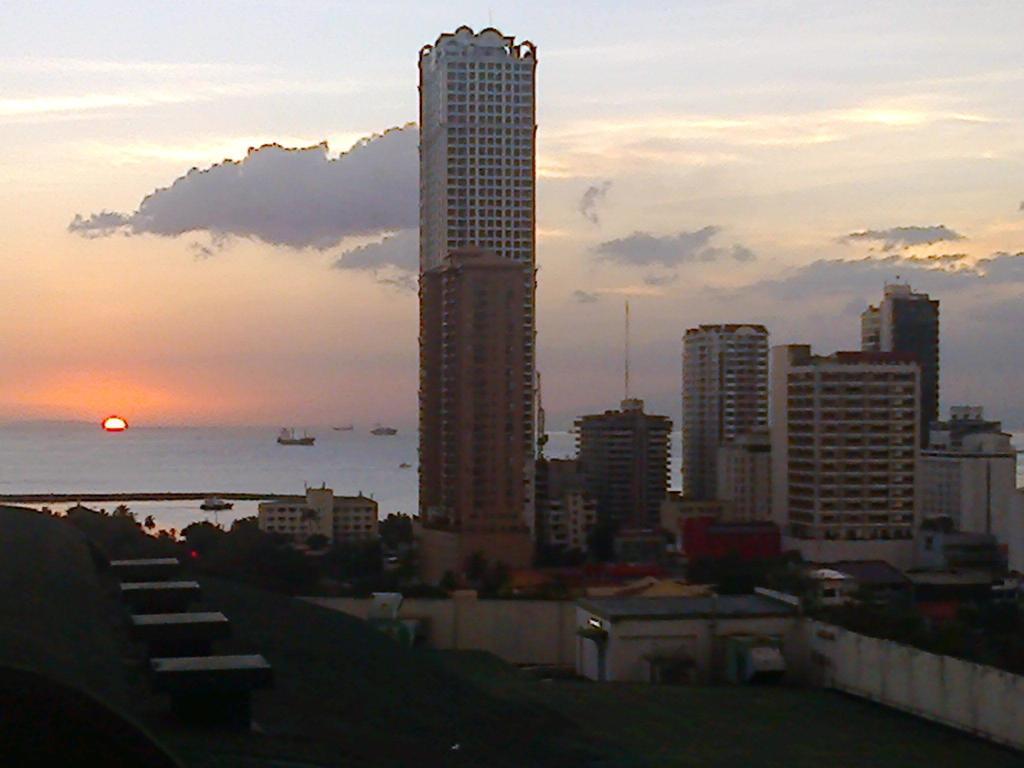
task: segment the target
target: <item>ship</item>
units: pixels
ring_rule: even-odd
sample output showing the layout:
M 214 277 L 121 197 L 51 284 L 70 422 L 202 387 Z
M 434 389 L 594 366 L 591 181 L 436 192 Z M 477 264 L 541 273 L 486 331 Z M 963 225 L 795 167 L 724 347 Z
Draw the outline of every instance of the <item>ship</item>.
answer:
M 335 431 L 354 431 L 354 425 L 350 424 L 339 426 L 335 426 L 331 428 Z
M 406 469 L 411 468 L 412 464 L 405 462 L 403 462 L 399 464 L 399 468 L 404 469 Z
M 396 434 L 398 430 L 394 428 L 383 426 L 378 426 L 370 431 L 372 435 L 379 436 L 392 436 Z
M 277 443 L 283 445 L 293 445 L 312 446 L 315 442 L 315 437 L 309 435 L 304 432 L 302 437 L 296 437 L 294 428 L 282 428 L 277 438 Z
M 224 500 L 218 497 L 206 497 L 200 507 L 203 511 L 221 511 L 233 509 L 233 503 Z

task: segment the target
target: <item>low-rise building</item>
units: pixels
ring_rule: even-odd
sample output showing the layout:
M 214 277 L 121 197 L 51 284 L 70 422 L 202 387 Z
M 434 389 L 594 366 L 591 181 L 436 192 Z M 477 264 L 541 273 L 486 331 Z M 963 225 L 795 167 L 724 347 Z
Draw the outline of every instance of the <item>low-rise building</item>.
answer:
M 718 559 L 734 555 L 745 561 L 763 560 L 778 557 L 781 553 L 781 533 L 777 525 L 771 522 L 720 522 L 708 517 L 687 518 L 683 523 L 683 552 L 690 561 L 705 559 Z
M 672 490 L 668 492 L 660 507 L 660 527 L 674 538 L 673 550 L 681 555 L 685 549 L 685 543 L 683 539 L 684 526 L 685 520 L 698 517 L 705 517 L 717 520 L 726 519 L 729 515 L 727 508 L 728 503 L 720 500 L 710 499 L 694 499 L 686 496 L 679 491 Z
M 312 535 L 325 538 L 329 544 L 375 541 L 379 534 L 377 501 L 360 493 L 355 496 L 335 496 L 332 488 L 307 488 L 306 497 L 285 498 L 261 502 L 258 507 L 258 522 L 260 530 L 286 536 L 296 545 L 305 546 Z
M 757 654 L 774 676 L 784 669 L 787 655 L 795 660 L 800 652 L 801 636 L 798 601 L 789 602 L 758 593 L 750 595 L 695 597 L 613 597 L 580 599 L 576 612 L 577 644 L 576 672 L 581 676 L 595 681 L 668 682 L 706 682 L 727 677 L 727 649 L 731 640 L 742 638 L 765 650 Z

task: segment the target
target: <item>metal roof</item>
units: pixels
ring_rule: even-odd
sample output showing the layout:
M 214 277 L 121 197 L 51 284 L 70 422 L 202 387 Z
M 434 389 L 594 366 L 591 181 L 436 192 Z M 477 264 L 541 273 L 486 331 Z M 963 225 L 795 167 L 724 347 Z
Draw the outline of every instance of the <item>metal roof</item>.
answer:
M 623 597 L 585 598 L 578 601 L 578 606 L 610 621 L 636 619 L 668 620 L 716 616 L 720 618 L 796 615 L 797 610 L 794 606 L 759 595 L 723 595 L 708 597 Z

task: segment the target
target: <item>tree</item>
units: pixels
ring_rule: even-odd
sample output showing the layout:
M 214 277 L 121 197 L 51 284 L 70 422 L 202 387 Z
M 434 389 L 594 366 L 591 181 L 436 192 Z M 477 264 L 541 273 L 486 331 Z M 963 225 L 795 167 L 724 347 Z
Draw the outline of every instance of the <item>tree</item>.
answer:
M 306 543 L 309 548 L 317 551 L 325 549 L 329 546 L 330 542 L 327 536 L 319 533 L 311 534 L 306 540 Z
M 120 504 L 113 510 L 112 517 L 117 518 L 121 518 L 130 520 L 135 523 L 136 517 L 127 505 L 123 504 Z
M 143 525 L 148 531 L 152 531 L 156 527 L 156 523 L 153 515 L 146 515 Z
M 413 528 L 411 516 L 401 513 L 390 513 L 385 519 L 380 522 L 379 530 L 382 541 L 389 550 L 396 550 L 401 547 L 411 545 L 413 541 Z

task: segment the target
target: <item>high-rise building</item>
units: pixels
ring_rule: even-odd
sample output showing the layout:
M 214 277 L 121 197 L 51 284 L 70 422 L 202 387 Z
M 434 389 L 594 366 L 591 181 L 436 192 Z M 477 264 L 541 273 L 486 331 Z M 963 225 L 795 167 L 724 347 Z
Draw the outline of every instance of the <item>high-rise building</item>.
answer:
M 1001 543 L 1008 544 L 1016 490 L 1016 473 L 1017 455 L 1009 434 L 1002 431 L 1000 422 L 986 421 L 980 407 L 951 407 L 950 419 L 945 422 L 933 422 L 928 447 L 921 451 L 918 468 L 921 518 L 945 518 L 957 532 L 994 534 Z
M 940 362 L 939 327 L 939 301 L 931 299 L 926 293 L 914 293 L 909 284 L 897 283 L 885 285 L 883 300 L 878 306 L 870 306 L 861 315 L 861 346 L 863 351 L 876 352 L 896 352 L 914 355 L 921 368 L 921 400 L 919 438 L 921 446 L 927 446 L 930 422 L 939 419 L 939 384 Z
M 791 547 L 798 548 L 806 559 L 819 562 L 866 559 L 883 559 L 898 567 L 908 567 L 913 554 L 912 539 L 915 522 L 915 466 L 918 450 L 919 365 L 911 354 L 875 352 L 838 352 L 828 356 L 813 355 L 809 345 L 784 345 L 772 349 L 771 436 L 773 515 Z
M 743 433 L 719 446 L 717 469 L 717 499 L 723 502 L 721 520 L 725 522 L 771 521 L 771 446 L 769 429 L 765 427 Z
M 488 562 L 502 562 L 511 567 L 529 566 L 532 552 L 530 526 L 523 513 L 527 489 L 525 462 L 533 459 L 523 438 L 527 385 L 519 373 L 523 368 L 524 287 L 520 265 L 482 249 L 463 248 L 451 251 L 442 263 L 421 273 L 420 294 L 424 322 L 420 339 L 423 374 L 420 391 L 421 407 L 420 495 L 421 519 L 426 530 L 425 551 L 437 539 L 457 537 L 456 543 L 434 548 L 455 553 L 445 562 L 424 551 L 424 568 L 435 568 L 431 575 L 440 578 L 447 570 L 459 574 L 467 558 L 479 552 Z
M 533 523 L 535 327 L 535 47 L 489 28 L 477 33 L 464 25 L 420 50 L 420 349 L 420 511 L 426 526 L 443 524 L 469 538 L 442 547 L 458 559 L 469 544 L 486 554 L 502 554 L 507 565 L 521 565 L 520 548 L 503 541 L 513 529 L 529 529 Z M 500 474 L 500 488 L 485 490 L 484 483 Z
M 577 452 L 584 478 L 584 489 L 597 501 L 598 523 L 615 528 L 652 528 L 658 525 L 661 502 L 665 497 L 668 483 L 671 422 L 667 417 L 644 413 L 642 400 L 629 399 L 622 401 L 621 410 L 610 410 L 600 414 L 586 415 L 576 420 L 577 438 Z
M 762 325 L 728 324 L 724 325 L 703 325 L 687 330 L 683 340 L 683 419 L 682 428 L 683 458 L 683 491 L 688 498 L 713 499 L 717 488 L 716 472 L 718 448 L 724 442 L 732 440 L 742 433 L 768 425 L 768 330 Z

